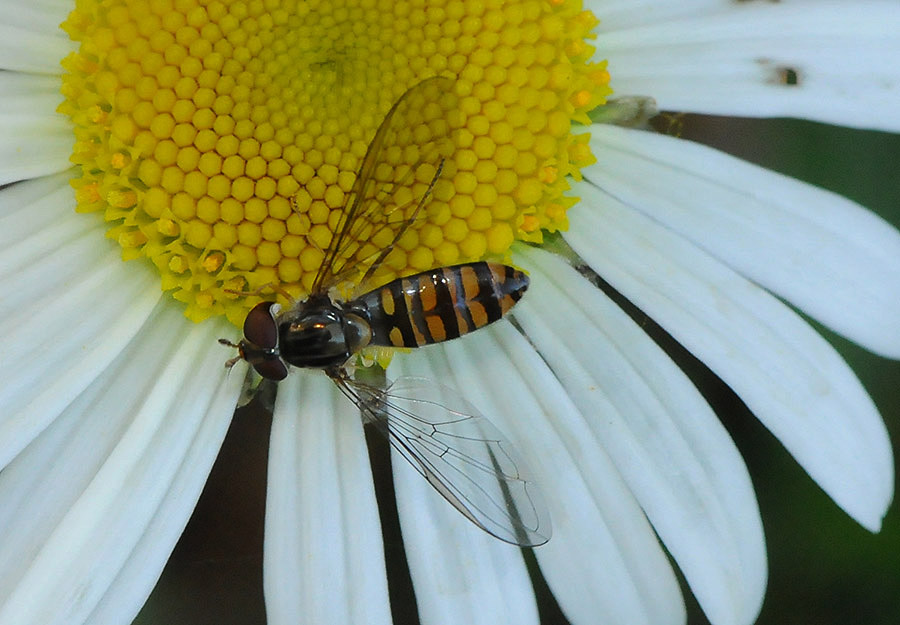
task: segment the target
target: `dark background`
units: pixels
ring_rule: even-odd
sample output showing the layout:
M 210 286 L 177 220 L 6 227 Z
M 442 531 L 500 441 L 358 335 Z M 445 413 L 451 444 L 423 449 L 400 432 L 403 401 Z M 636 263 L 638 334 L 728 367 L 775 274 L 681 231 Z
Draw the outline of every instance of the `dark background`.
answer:
M 881 533 L 873 536 L 846 516 L 809 478 L 729 390 L 687 356 L 685 364 L 738 443 L 750 469 L 760 504 L 767 539 L 770 573 L 765 603 L 758 621 L 759 625 L 844 625 L 848 624 L 895 625 L 900 622 L 900 515 L 896 504 L 890 508 Z M 265 623 L 261 576 L 266 457 L 270 419 L 262 410 L 241 410 L 237 415 L 201 500 L 154 593 L 135 622 L 141 625 L 164 623 L 168 625 L 261 625 Z M 655 120 L 662 131 L 696 140 L 842 194 L 878 212 L 894 225 L 900 225 L 900 135 L 846 129 L 792 120 L 753 120 L 672 114 Z M 896 459 L 900 448 L 900 363 L 874 356 L 823 329 L 825 335 L 847 359 L 878 406 L 891 433 Z M 416 613 L 401 563 L 390 568 L 396 623 L 405 624 Z M 544 625 L 565 623 L 550 596 L 540 592 Z M 685 591 L 691 625 L 707 623 L 689 591 Z

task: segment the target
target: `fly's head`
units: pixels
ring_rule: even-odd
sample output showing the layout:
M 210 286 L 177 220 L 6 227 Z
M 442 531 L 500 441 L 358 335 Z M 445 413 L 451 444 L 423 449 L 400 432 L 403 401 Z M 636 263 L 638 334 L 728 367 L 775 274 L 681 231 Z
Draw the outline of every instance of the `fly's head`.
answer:
M 226 362 L 226 367 L 230 367 L 242 359 L 251 364 L 260 376 L 276 381 L 284 379 L 288 372 L 288 365 L 281 354 L 278 318 L 281 308 L 276 302 L 260 302 L 248 313 L 243 326 L 244 337 L 236 344 L 226 339 L 218 339 L 221 343 L 238 349 L 238 356 Z

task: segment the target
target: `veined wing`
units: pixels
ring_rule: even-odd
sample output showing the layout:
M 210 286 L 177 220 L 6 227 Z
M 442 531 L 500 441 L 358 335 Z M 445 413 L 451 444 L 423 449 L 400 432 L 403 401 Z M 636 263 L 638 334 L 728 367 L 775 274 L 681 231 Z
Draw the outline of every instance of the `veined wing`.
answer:
M 532 547 L 547 543 L 551 534 L 549 517 L 537 486 L 527 475 L 522 461 L 498 430 L 455 392 L 432 381 L 413 377 L 401 378 L 384 390 L 342 376 L 333 378 L 341 389 L 361 410 L 364 421 L 373 423 L 389 440 L 392 445 L 441 495 L 474 524 L 495 537 L 515 545 Z
M 311 289 L 312 294 L 320 294 L 341 282 L 360 284 L 366 281 L 391 252 L 395 244 L 422 212 L 440 175 L 445 160 L 452 152 L 452 116 L 458 113 L 456 96 L 451 78 L 433 77 L 416 84 L 404 93 L 388 112 L 369 145 L 351 190 L 348 194 L 332 238 Z

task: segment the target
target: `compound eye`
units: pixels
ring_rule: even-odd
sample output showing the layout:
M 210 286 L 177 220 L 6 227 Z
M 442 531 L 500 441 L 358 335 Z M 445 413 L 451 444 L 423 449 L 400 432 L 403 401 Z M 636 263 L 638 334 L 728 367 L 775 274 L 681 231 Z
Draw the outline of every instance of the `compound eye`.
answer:
M 264 349 L 275 349 L 278 345 L 278 327 L 274 315 L 281 309 L 275 302 L 260 302 L 248 313 L 243 326 L 244 336 L 246 340 Z
M 253 363 L 254 368 L 260 376 L 275 381 L 281 381 L 287 376 L 288 370 L 286 366 L 280 358 L 275 358 Z

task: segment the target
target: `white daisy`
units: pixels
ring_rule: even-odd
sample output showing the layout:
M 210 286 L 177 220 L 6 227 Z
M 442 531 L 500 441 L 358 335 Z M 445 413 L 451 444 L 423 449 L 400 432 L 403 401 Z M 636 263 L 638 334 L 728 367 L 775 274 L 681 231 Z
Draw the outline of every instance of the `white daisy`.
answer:
M 899 132 L 898 13 L 893 2 L 828 3 L 614 2 L 589 7 L 601 20 L 594 52 L 581 40 L 595 23 L 572 2 L 432 3 L 427 7 L 293 3 L 134 3 L 128 10 L 81 2 L 65 28 L 85 45 L 80 51 L 58 27 L 74 8 L 69 1 L 43 0 L 24 6 L 6 2 L 0 45 L 0 184 L 0 215 L 3 347 L 0 427 L 0 623 L 128 623 L 151 591 L 196 502 L 238 402 L 245 364 L 225 375 L 220 336 L 234 336 L 248 304 L 222 294 L 277 281 L 295 296 L 309 286 L 332 201 L 390 103 L 417 79 L 443 72 L 457 77 L 470 140 L 450 162 L 434 198 L 448 210 L 437 230 L 419 230 L 396 271 L 505 253 L 531 274 L 531 288 L 511 317 L 465 338 L 394 357 L 389 375 L 421 374 L 458 389 L 502 430 L 530 463 L 552 516 L 553 538 L 533 552 L 559 605 L 571 623 L 682 623 L 685 605 L 667 551 L 714 625 L 752 623 L 759 611 L 767 582 L 765 548 L 756 498 L 740 453 L 699 392 L 642 329 L 559 255 L 526 243 L 569 223 L 563 239 L 590 268 L 646 313 L 730 386 L 840 507 L 865 527 L 876 532 L 893 495 L 893 460 L 885 427 L 869 396 L 841 357 L 792 307 L 880 355 L 900 359 L 900 235 L 891 225 L 844 198 L 680 139 L 598 123 L 570 132 L 570 123 L 604 101 L 607 65 L 617 96 L 652 96 L 661 108 L 727 115 L 790 116 Z M 270 447 L 264 582 L 269 623 L 391 622 L 380 524 L 360 420 L 321 373 L 296 371 L 279 385 Z M 522 553 L 469 524 L 399 461 L 394 476 L 406 554 L 422 623 L 537 623 L 539 614 Z M 322 113 L 323 102 L 342 109 L 347 128 Z M 102 210 L 107 222 L 73 211 Z M 567 193 L 566 174 L 584 175 Z

